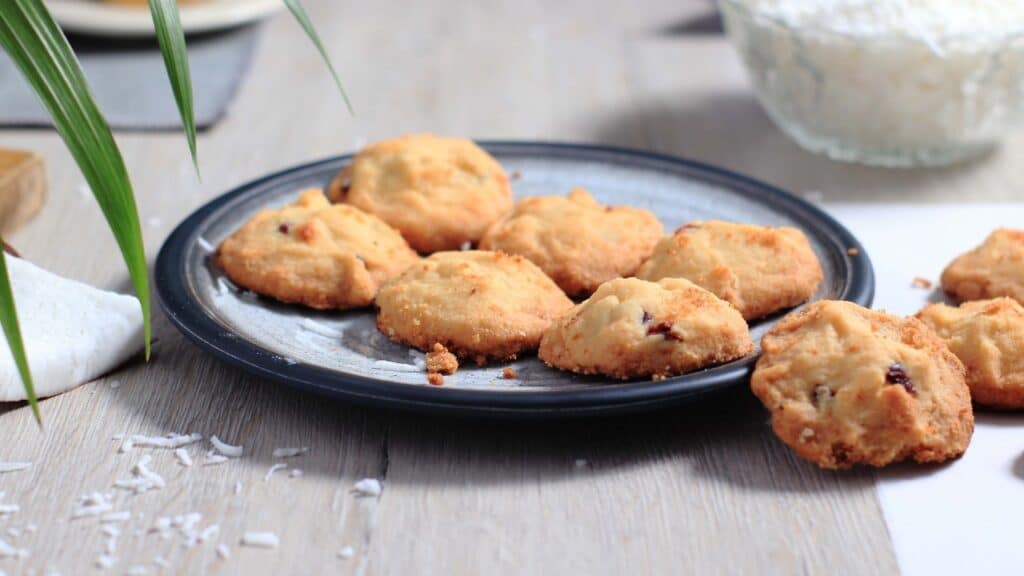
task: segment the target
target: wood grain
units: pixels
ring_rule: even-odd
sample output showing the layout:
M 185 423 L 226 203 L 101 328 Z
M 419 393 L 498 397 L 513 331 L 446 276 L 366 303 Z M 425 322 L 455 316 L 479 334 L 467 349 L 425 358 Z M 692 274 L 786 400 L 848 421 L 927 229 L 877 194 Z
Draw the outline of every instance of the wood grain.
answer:
M 0 537 L 32 552 L 26 560 L 0 559 L 0 569 L 9 574 L 55 569 L 64 574 L 88 573 L 105 545 L 97 521 L 69 519 L 80 494 L 107 489 L 147 452 L 167 488 L 139 495 L 119 494 L 117 507 L 136 514 L 122 527 L 113 574 L 143 563 L 150 574 L 377 574 L 860 573 L 893 574 L 897 567 L 869 472 L 828 473 L 798 461 L 770 434 L 763 412 L 744 389 L 696 407 L 633 417 L 546 424 L 444 420 L 362 409 L 296 393 L 221 364 L 187 342 L 157 313 L 155 355 L 147 366 L 137 360 L 113 375 L 42 404 L 46 428 L 38 430 L 24 406 L 0 413 L 0 461 L 32 460 L 30 471 L 0 474 L 0 490 L 22 510 L 0 520 Z M 641 8 L 621 2 L 345 2 L 306 0 L 357 107 L 350 118 L 313 49 L 286 16 L 268 24 L 251 73 L 227 119 L 199 137 L 203 181 L 196 179 L 181 135 L 124 133 L 117 136 L 137 188 L 150 259 L 174 225 L 198 205 L 241 182 L 298 162 L 352 150 L 368 140 L 420 130 L 477 137 L 583 141 L 649 148 L 725 165 L 800 192 L 816 191 L 823 200 L 892 201 L 1007 200 L 1019 197 L 1024 139 L 1016 135 L 996 154 L 979 162 L 947 170 L 897 172 L 842 165 L 804 153 L 777 131 L 757 106 L 735 54 L 721 37 L 693 31 L 692 22 L 707 22 L 707 2 L 650 1 Z M 51 165 L 52 200 L 39 219 L 11 239 L 26 257 L 62 274 L 126 291 L 127 277 L 112 238 L 61 141 L 49 131 L 0 132 L 0 145 L 39 150 Z M 206 446 L 190 448 L 198 465 L 183 469 L 168 451 L 142 450 L 118 455 L 115 433 L 194 432 L 245 444 L 247 455 L 215 468 L 200 466 Z M 219 537 L 193 548 L 145 532 L 158 517 L 189 512 L 220 526 Z M 274 447 L 304 445 L 312 450 L 288 463 L 305 471 L 299 479 L 279 473 L 264 483 Z M 242 549 L 236 544 L 245 531 L 274 530 L 282 539 L 277 550 Z M 354 497 L 349 488 L 362 477 L 383 478 L 385 490 L 379 499 Z M 220 561 L 212 550 L 217 541 L 231 545 L 232 558 Z M 336 558 L 344 545 L 354 546 L 353 559 Z M 163 569 L 152 562 L 159 555 L 171 564 Z

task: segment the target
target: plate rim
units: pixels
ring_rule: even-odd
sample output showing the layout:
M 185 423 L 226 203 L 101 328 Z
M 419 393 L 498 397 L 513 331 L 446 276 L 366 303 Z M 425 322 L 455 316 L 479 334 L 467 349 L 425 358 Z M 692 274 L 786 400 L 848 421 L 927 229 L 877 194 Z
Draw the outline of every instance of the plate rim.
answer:
M 108 38 L 155 38 L 156 34 L 149 11 L 142 7 L 128 7 L 121 5 L 101 3 L 89 0 L 47 0 L 45 4 L 53 17 L 65 32 Z M 180 13 L 183 30 L 187 35 L 207 33 L 231 28 L 262 20 L 283 10 L 286 6 L 279 0 L 256 0 L 245 3 L 235 2 L 231 3 L 217 2 L 181 6 Z
M 564 416 L 633 411 L 681 402 L 700 396 L 729 389 L 744 383 L 758 357 L 753 356 L 698 372 L 658 381 L 638 381 L 564 390 L 534 390 L 500 391 L 422 386 L 383 381 L 303 363 L 290 363 L 278 355 L 229 331 L 207 314 L 190 293 L 184 272 L 192 235 L 205 220 L 224 205 L 269 182 L 328 164 L 339 163 L 351 158 L 353 154 L 342 154 L 283 168 L 237 186 L 199 206 L 175 227 L 161 246 L 154 269 L 155 290 L 161 306 L 171 323 L 188 339 L 207 352 L 254 375 L 295 388 L 364 404 L 426 412 L 522 417 Z M 683 168 L 695 180 L 724 185 L 746 196 L 754 192 L 778 202 L 788 214 L 801 221 L 816 221 L 815 226 L 828 232 L 827 237 L 839 239 L 846 249 L 859 250 L 855 257 L 847 258 L 849 272 L 841 298 L 870 307 L 875 291 L 874 269 L 861 242 L 831 215 L 806 200 L 780 188 L 726 168 L 658 152 L 609 145 L 527 140 L 480 140 L 476 142 L 488 151 L 496 148 L 532 150 L 539 148 L 571 155 L 612 154 L 665 163 Z

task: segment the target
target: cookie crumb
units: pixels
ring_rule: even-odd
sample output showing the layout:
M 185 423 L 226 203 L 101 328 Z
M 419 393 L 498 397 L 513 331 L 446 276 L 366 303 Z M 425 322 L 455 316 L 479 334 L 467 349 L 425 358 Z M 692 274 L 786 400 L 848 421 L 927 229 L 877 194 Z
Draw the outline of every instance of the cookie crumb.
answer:
M 933 284 L 930 280 L 920 277 L 915 277 L 912 281 L 912 286 L 916 288 L 927 289 L 932 289 Z
M 851 256 L 855 256 L 859 255 L 860 251 L 856 248 L 850 248 L 847 250 L 847 254 Z
M 448 375 L 454 374 L 458 368 L 458 360 L 445 346 L 439 343 L 434 343 L 431 351 L 426 354 L 426 369 L 428 373 L 434 373 Z
M 515 369 L 509 367 L 504 367 L 502 373 L 502 379 L 516 379 L 518 375 Z
M 428 373 L 427 378 L 428 382 L 432 385 L 437 386 L 444 386 L 444 379 L 442 375 L 437 373 Z
M 653 375 L 652 376 L 652 381 L 661 381 L 666 379 L 667 378 L 666 374 L 662 373 L 657 373 Z

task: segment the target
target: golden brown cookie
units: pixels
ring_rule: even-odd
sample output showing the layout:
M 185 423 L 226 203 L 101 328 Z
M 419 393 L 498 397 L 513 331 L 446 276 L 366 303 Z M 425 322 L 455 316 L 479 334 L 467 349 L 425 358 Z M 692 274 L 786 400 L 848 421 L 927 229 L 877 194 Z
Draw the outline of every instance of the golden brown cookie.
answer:
M 540 359 L 552 367 L 584 374 L 598 374 L 621 379 L 648 377 L 662 378 L 737 359 L 751 353 L 753 346 L 746 322 L 734 308 L 709 292 L 683 279 L 665 279 L 655 283 L 632 278 L 611 280 L 600 286 L 591 297 L 557 320 L 544 332 L 539 351 Z
M 632 275 L 653 250 L 663 234 L 662 225 L 650 211 L 624 206 L 606 206 L 599 203 L 585 190 L 578 188 L 571 191 L 567 198 L 555 196 L 526 198 L 518 203 L 511 214 L 491 227 L 480 242 L 480 248 L 521 255 L 535 263 L 570 296 L 590 293 L 606 280 Z
M 1019 302 L 1024 304 L 1024 230 L 1015 230 L 1000 228 L 991 233 L 981 246 L 956 258 L 943 272 L 941 282 L 944 290 L 959 301 L 964 301 L 1005 297 L 1013 298 Z
M 696 221 L 684 226 L 658 244 L 653 254 L 639 269 L 637 277 L 653 281 L 671 277 L 686 278 L 734 305 L 747 320 L 759 318 L 779 310 L 795 306 L 809 299 L 815 292 L 823 277 L 822 269 L 807 239 L 799 229 L 785 227 L 775 228 L 716 221 Z
M 921 310 L 916 316 L 936 332 L 965 366 L 967 383 L 974 403 L 1001 408 L 1024 408 L 1024 308 L 1014 300 L 1007 298 L 966 302 L 957 308 L 941 304 L 932 304 Z
M 841 301 L 818 301 L 781 319 L 762 339 L 763 353 L 750 380 L 753 392 L 771 412 L 773 431 L 800 456 L 827 468 L 847 468 L 855 464 L 884 465 L 909 458 L 922 462 L 940 462 L 962 455 L 971 438 L 974 421 L 963 365 L 931 330 L 914 318 L 904 319 Z
M 284 302 L 299 303 L 318 309 L 343 309 L 367 306 L 371 304 L 379 286 L 419 259 L 397 232 L 378 218 L 348 205 L 331 205 L 319 189 L 303 191 L 296 202 L 279 209 L 260 211 L 219 246 L 215 258 L 231 280 L 242 287 Z
M 400 231 L 413 248 L 423 253 L 459 249 L 465 242 L 476 243 L 490 226 L 512 209 L 512 194 L 508 179 L 500 164 L 489 154 L 470 140 L 419 134 L 405 136 L 368 145 L 355 156 L 352 163 L 333 180 L 328 189 L 328 196 L 334 202 L 345 202 L 376 215 Z
M 382 287 L 376 300 L 379 310 L 377 325 L 381 332 L 393 340 L 427 351 L 438 342 L 460 358 L 469 358 L 482 365 L 490 360 L 514 359 L 519 353 L 536 349 L 543 331 L 553 319 L 572 307 L 572 301 L 535 265 L 521 257 L 486 251 L 436 252 Z

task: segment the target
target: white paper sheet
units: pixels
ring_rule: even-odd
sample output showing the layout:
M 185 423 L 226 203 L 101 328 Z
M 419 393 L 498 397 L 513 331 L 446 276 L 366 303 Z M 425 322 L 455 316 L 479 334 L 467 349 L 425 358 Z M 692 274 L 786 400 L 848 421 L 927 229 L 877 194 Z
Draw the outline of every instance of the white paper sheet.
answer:
M 908 576 L 952 574 L 1024 574 L 1024 415 L 976 412 L 976 430 L 966 455 L 953 463 L 941 466 L 900 465 L 879 471 L 878 493 L 902 573 Z M 913 314 L 932 297 L 939 297 L 938 279 L 943 268 L 957 255 L 978 244 L 997 226 L 1024 228 L 1024 204 L 1000 205 L 832 205 L 825 207 L 860 238 L 873 261 L 877 279 L 875 306 L 897 314 Z M 932 291 L 913 287 L 912 282 L 917 275 L 935 283 Z

